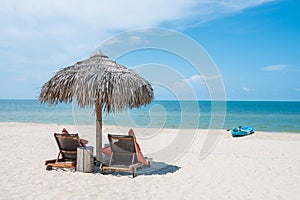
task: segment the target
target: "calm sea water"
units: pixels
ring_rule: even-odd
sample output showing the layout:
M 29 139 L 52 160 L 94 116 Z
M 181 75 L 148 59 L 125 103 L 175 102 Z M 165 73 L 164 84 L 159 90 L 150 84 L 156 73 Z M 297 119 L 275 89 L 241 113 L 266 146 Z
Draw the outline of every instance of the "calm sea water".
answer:
M 212 128 L 229 129 L 239 126 L 252 126 L 259 131 L 282 132 L 295 132 L 300 133 L 300 102 L 239 101 L 218 102 L 202 101 L 153 101 L 151 104 L 138 109 L 130 110 L 114 114 L 103 114 L 103 124 L 137 127 L 153 127 L 176 128 Z M 46 104 L 41 104 L 36 100 L 0 100 L 0 122 L 27 122 L 44 123 L 67 124 L 95 124 L 95 113 L 93 108 L 79 109 L 75 103 L 71 104 L 59 104 L 55 106 L 50 106 Z

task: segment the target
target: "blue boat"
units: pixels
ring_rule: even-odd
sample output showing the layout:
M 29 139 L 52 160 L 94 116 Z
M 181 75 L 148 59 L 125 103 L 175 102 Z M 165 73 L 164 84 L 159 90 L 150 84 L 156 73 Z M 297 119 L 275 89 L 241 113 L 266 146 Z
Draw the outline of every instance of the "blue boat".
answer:
M 237 128 L 233 128 L 231 131 L 232 136 L 235 137 L 244 136 L 254 133 L 254 128 L 251 126 L 246 126 L 244 127 L 240 126 Z

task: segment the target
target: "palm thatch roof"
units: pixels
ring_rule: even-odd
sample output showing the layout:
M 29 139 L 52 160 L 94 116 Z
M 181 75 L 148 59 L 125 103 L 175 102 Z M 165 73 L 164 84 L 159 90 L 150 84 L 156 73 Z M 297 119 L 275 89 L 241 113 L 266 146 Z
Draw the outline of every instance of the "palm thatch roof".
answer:
M 70 102 L 75 98 L 80 107 L 91 106 L 97 104 L 104 108 L 104 111 L 109 112 L 114 112 L 129 108 L 139 107 L 151 102 L 153 98 L 153 90 L 149 82 L 142 78 L 136 73 L 113 61 L 99 51 L 98 53 L 83 61 L 78 62 L 71 66 L 64 68 L 59 71 L 47 82 L 42 86 L 40 95 L 39 96 L 39 100 L 44 103 L 56 104 L 60 102 Z

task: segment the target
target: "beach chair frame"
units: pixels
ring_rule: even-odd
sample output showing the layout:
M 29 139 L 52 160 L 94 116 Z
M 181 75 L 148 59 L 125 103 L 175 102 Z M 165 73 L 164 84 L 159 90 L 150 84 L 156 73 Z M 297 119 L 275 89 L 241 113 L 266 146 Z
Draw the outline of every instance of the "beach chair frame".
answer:
M 59 151 L 58 155 L 56 159 L 48 160 L 45 161 L 46 169 L 50 171 L 53 167 L 58 168 L 68 168 L 75 169 L 76 165 L 77 151 L 77 147 L 81 147 L 79 135 L 77 134 L 64 134 L 54 133 L 54 136 L 58 146 L 59 150 Z
M 110 159 L 105 163 L 102 163 L 101 168 L 101 173 L 104 174 L 108 171 L 115 172 L 120 172 L 124 171 L 128 172 L 132 172 L 132 178 L 136 177 L 137 173 L 137 169 L 143 166 L 143 164 L 138 162 L 135 144 L 136 143 L 135 138 L 134 136 L 124 135 L 116 135 L 108 134 L 108 138 L 112 152 Z

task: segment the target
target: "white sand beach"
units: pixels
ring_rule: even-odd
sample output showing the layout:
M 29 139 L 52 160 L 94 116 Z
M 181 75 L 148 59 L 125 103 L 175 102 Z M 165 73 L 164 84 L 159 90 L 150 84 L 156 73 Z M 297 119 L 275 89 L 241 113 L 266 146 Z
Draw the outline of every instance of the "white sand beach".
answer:
M 63 127 L 67 128 L 70 132 L 78 131 L 81 137 L 89 140 L 89 145 L 94 146 L 94 139 L 95 135 L 93 126 L 83 126 L 79 127 L 68 125 L 21 123 L 0 123 L 0 155 L 0 199 L 299 199 L 300 193 L 299 187 L 300 183 L 300 134 L 276 133 L 269 133 L 257 132 L 246 137 L 234 138 L 226 131 L 214 131 L 210 134 L 221 134 L 212 151 L 204 158 L 200 158 L 200 149 L 207 136 L 207 130 L 197 130 L 192 144 L 179 157 L 171 162 L 167 160 L 168 154 L 159 158 L 153 157 L 152 169 L 143 169 L 136 178 L 126 175 L 91 173 L 86 173 L 57 170 L 46 171 L 43 161 L 57 157 L 58 149 L 53 136 L 53 132 L 60 132 Z M 168 143 L 177 134 L 186 134 L 185 131 L 180 133 L 175 129 L 163 129 L 159 130 L 149 129 L 141 134 L 139 129 L 134 129 L 143 152 L 147 156 Z M 107 133 L 121 133 L 128 128 L 113 126 L 104 126 L 104 140 Z M 158 134 L 151 137 L 159 139 L 139 139 L 141 135 L 145 137 L 146 132 Z

